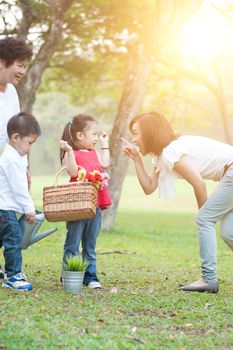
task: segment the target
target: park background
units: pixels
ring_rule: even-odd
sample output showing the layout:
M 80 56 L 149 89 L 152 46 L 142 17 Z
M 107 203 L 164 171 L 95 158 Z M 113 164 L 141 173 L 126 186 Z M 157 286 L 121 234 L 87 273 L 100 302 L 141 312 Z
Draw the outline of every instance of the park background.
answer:
M 25 271 L 32 281 L 35 290 L 30 294 L 14 294 L 10 291 L 1 290 L 0 348 L 11 349 L 227 349 L 233 348 L 232 324 L 232 255 L 226 246 L 219 240 L 219 261 L 220 291 L 219 295 L 178 293 L 178 283 L 196 279 L 199 275 L 199 259 L 195 220 L 196 205 L 191 187 L 179 180 L 176 187 L 177 197 L 174 201 L 160 199 L 156 193 L 146 197 L 136 181 L 133 165 L 123 154 L 120 139 L 120 135 L 130 139 L 128 132 L 128 122 L 135 114 L 146 111 L 156 110 L 166 115 L 176 131 L 182 133 L 209 136 L 232 144 L 233 78 L 232 62 L 233 50 L 233 1 L 227 0 L 186 1 L 182 0 L 85 0 L 81 1 L 67 0 L 11 0 L 0 2 L 0 36 L 16 35 L 25 39 L 33 46 L 34 55 L 25 77 L 18 88 L 22 110 L 33 112 L 42 126 L 42 135 L 34 146 L 30 156 L 30 169 L 32 176 L 32 195 L 37 207 L 42 209 L 42 188 L 53 183 L 54 176 L 59 167 L 59 140 L 65 123 L 77 113 L 86 113 L 95 116 L 99 121 L 101 128 L 109 132 L 112 161 L 109 171 L 111 176 L 110 189 L 114 204 L 104 219 L 104 229 L 99 238 L 97 249 L 98 269 L 104 289 L 97 293 L 85 289 L 81 295 L 66 295 L 59 281 L 62 250 L 65 237 L 65 223 L 57 223 L 58 231 L 48 238 L 34 245 L 24 252 Z M 145 167 L 150 170 L 150 157 L 145 157 Z M 215 188 L 215 183 L 208 183 L 209 193 Z M 44 229 L 55 226 L 47 223 Z M 65 176 L 60 181 L 68 181 Z

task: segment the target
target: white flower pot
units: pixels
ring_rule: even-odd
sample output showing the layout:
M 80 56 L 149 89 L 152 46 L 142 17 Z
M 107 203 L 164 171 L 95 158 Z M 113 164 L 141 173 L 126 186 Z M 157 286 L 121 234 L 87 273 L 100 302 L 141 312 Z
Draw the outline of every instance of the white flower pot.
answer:
M 63 271 L 62 273 L 62 277 L 64 288 L 67 291 L 73 293 L 80 293 L 82 290 L 85 271 Z

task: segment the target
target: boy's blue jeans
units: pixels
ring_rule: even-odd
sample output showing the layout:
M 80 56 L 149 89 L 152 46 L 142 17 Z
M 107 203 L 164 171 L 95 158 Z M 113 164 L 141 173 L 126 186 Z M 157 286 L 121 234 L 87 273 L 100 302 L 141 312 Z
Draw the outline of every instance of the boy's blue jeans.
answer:
M 64 269 L 66 257 L 69 256 L 79 255 L 79 250 L 80 242 L 82 242 L 82 257 L 87 260 L 89 264 L 84 276 L 84 284 L 88 284 L 92 281 L 98 281 L 96 270 L 96 240 L 101 228 L 101 219 L 102 217 L 100 208 L 97 208 L 95 217 L 91 219 L 82 220 L 70 222 L 67 222 L 67 234 L 64 246 L 63 265 Z
M 229 247 L 233 250 L 233 166 L 226 171 L 226 172 L 214 191 L 209 197 L 208 199 L 198 212 L 196 221 L 198 226 L 199 233 L 200 251 L 201 261 L 202 277 L 207 283 L 217 282 L 217 244 L 215 226 L 219 220 L 222 228 L 220 233 L 222 238 Z
M 13 276 L 21 272 L 22 268 L 22 260 L 21 247 L 23 232 L 20 224 L 17 219 L 15 211 L 9 210 L 0 210 L 0 247 L 2 246 L 4 247 L 5 269 L 8 278 Z

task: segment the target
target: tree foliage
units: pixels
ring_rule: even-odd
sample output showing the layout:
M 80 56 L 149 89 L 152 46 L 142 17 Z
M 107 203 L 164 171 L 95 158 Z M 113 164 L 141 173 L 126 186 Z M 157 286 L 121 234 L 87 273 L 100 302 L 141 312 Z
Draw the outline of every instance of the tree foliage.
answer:
M 41 90 L 69 92 L 73 98 L 82 101 L 101 92 L 109 95 L 121 92 L 119 103 L 113 125 L 110 143 L 112 162 L 110 170 L 111 176 L 110 190 L 114 203 L 105 220 L 107 230 L 113 225 L 128 162 L 120 151 L 121 147 L 120 137 L 127 134 L 127 123 L 132 116 L 140 111 L 149 76 L 154 63 L 158 61 L 162 52 L 174 39 L 180 28 L 199 7 L 202 1 L 177 0 L 82 0 L 78 1 L 70 0 L 17 0 L 10 3 L 4 2 L 0 5 L 3 9 L 4 34 L 16 34 L 29 40 L 33 44 L 35 54 L 25 77 L 21 82 L 19 88 L 22 109 L 30 111 L 44 75 L 44 79 Z M 10 8 L 15 21 L 8 21 L 6 13 Z

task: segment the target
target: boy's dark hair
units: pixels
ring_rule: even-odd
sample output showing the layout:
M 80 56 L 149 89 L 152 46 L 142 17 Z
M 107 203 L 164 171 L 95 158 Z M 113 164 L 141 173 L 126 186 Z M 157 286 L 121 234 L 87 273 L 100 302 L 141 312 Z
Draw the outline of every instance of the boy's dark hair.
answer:
M 39 124 L 36 119 L 35 117 L 30 114 L 23 112 L 22 112 L 15 115 L 9 119 L 7 126 L 7 133 L 9 138 L 13 135 L 11 134 L 17 133 L 22 137 L 28 136 L 31 135 L 41 135 L 41 132 Z
M 32 54 L 32 49 L 28 46 L 24 40 L 18 38 L 10 37 L 4 37 L 6 38 L 0 40 L 0 59 L 4 60 L 6 65 L 6 67 L 8 67 L 13 64 L 15 60 L 23 61 L 28 60 L 31 58 Z

